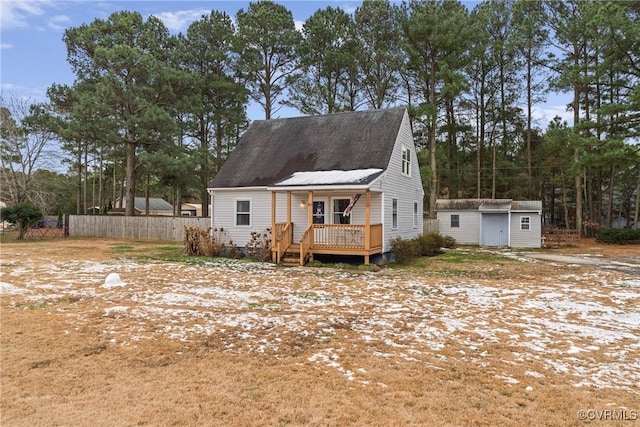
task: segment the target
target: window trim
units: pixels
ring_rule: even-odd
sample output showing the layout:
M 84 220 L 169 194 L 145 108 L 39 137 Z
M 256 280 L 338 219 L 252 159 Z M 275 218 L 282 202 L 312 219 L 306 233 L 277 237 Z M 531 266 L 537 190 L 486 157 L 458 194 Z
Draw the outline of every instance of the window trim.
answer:
M 234 198 L 234 223 L 236 227 L 252 227 L 252 198 Z M 238 211 L 238 202 L 249 202 L 249 208 L 248 212 Z M 238 224 L 238 215 L 248 215 L 249 219 L 249 224 Z
M 393 230 L 398 229 L 398 199 L 396 198 L 392 198 L 392 228 Z
M 531 231 L 531 217 L 529 216 L 523 216 L 521 217 L 520 218 L 520 230 L 523 231 Z M 527 228 L 522 227 L 524 226 L 525 224 Z M 525 221 L 524 221 L 526 218 L 526 224 Z
M 450 217 L 450 228 L 460 228 L 460 215 L 458 214 L 451 214 Z M 455 218 L 455 222 L 454 220 Z
M 411 177 L 411 151 L 409 148 L 403 147 L 401 149 L 401 174 L 404 176 Z M 406 153 L 406 158 L 405 156 Z

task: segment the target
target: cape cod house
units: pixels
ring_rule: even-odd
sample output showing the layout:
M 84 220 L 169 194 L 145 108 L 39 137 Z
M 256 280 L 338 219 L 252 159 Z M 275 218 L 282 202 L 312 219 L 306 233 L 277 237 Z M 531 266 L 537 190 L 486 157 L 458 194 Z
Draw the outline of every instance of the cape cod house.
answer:
M 540 248 L 542 241 L 542 201 L 515 201 L 511 199 L 438 199 L 435 208 L 441 234 L 453 237 L 457 243 L 475 245 L 495 247 L 530 248 Z
M 272 261 L 304 264 L 316 254 L 355 255 L 364 257 L 364 262 L 369 263 L 371 255 L 389 252 L 389 241 L 395 237 L 412 238 L 422 233 L 423 192 L 409 117 L 404 107 L 390 109 L 339 113 L 327 115 L 256 121 L 251 124 L 210 185 L 212 229 L 223 227 L 229 239 L 242 248 L 251 240 L 251 232 L 272 229 Z

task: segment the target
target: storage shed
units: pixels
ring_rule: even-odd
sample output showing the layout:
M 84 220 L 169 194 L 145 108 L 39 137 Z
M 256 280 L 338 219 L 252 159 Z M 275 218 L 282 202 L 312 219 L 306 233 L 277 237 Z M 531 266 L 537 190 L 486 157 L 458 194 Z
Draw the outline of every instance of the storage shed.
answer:
M 436 203 L 436 210 L 440 233 L 455 238 L 457 243 L 494 247 L 533 248 L 541 248 L 542 228 L 542 201 L 514 201 L 510 199 L 438 199 Z

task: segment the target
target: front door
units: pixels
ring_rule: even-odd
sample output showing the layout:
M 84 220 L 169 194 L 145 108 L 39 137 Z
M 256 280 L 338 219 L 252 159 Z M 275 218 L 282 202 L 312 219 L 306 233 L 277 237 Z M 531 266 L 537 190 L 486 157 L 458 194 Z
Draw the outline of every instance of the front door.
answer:
M 316 224 L 324 224 L 325 222 L 325 201 L 313 201 L 313 223 Z

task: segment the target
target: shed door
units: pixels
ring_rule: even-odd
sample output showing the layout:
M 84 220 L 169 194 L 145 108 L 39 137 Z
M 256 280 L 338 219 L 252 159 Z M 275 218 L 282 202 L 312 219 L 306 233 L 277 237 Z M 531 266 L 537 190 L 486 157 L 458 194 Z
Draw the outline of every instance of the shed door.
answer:
M 480 242 L 480 245 L 485 246 L 508 246 L 508 235 L 509 229 L 508 214 L 504 213 L 483 213 L 482 218 Z

